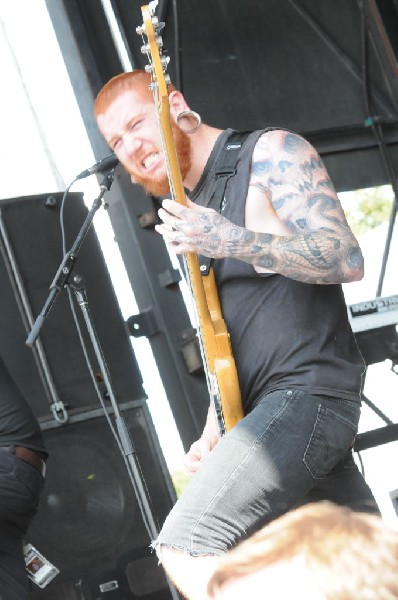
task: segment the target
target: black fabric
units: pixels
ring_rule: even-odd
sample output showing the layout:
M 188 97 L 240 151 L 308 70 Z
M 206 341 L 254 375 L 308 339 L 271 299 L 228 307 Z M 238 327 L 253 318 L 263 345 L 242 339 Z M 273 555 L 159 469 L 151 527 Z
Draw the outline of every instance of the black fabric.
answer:
M 224 141 L 222 152 L 218 155 L 217 162 L 214 169 L 214 183 L 212 195 L 207 206 L 219 212 L 222 210 L 226 187 L 229 179 L 235 175 L 241 149 L 250 132 L 239 132 L 233 131 Z M 201 273 L 204 276 L 209 274 L 211 264 L 213 259 L 210 257 L 199 255 L 199 261 Z
M 14 455 L 6 446 L 21 446 L 31 449 L 46 458 L 47 454 L 39 424 L 30 407 L 18 389 L 0 357 L 0 600 L 28 600 L 28 580 L 23 557 L 23 543 L 24 537 L 37 511 L 40 495 L 44 482 L 42 476 L 36 468 Z
M 278 274 L 258 274 L 250 264 L 232 258 L 213 260 L 213 264 L 224 318 L 230 334 L 234 357 L 238 371 L 243 402 L 246 410 L 250 409 L 262 394 L 269 391 L 288 388 L 302 388 L 313 394 L 324 394 L 358 401 L 361 379 L 364 365 L 349 324 L 341 285 L 314 285 L 298 282 Z M 258 138 L 270 128 L 251 133 L 241 150 L 236 175 L 229 179 L 221 214 L 238 225 L 245 226 L 245 202 L 248 191 L 252 153 Z M 225 140 L 232 130 L 225 130 L 218 138 L 201 179 L 191 195 L 191 200 L 208 207 L 213 192 L 215 166 Z
M 8 550 L 15 555 L 19 549 L 19 545 L 37 511 L 40 495 L 44 481 L 39 471 L 29 464 L 7 451 L 0 449 L 0 550 Z
M 13 556 L 0 550 L 0 600 L 26 600 L 30 599 L 28 578 L 26 576 L 26 572 L 22 549 L 18 556 Z
M 0 449 L 0 600 L 28 600 L 28 580 L 23 557 L 23 544 L 25 535 L 37 511 L 40 496 L 44 481 L 38 470 L 8 451 Z
M 38 422 L 29 406 L 12 379 L 1 357 L 0 358 L 0 446 L 15 445 L 26 447 L 39 453 L 46 457 L 46 450 L 44 440 Z
M 230 177 L 235 176 L 237 165 L 242 147 L 250 132 L 239 132 L 234 131 L 225 139 L 222 151 L 218 157 L 214 172 L 215 183 L 211 199 L 208 206 L 218 211 L 222 210 L 222 204 L 224 197 L 226 186 Z

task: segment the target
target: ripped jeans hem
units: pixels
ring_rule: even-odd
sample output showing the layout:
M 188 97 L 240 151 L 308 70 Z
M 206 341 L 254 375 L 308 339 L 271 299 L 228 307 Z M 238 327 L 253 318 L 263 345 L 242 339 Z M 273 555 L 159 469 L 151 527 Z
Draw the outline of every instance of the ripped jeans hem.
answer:
M 159 562 L 162 563 L 162 550 L 163 548 L 175 550 L 179 551 L 194 558 L 201 557 L 217 556 L 223 552 L 221 552 L 218 554 L 214 552 L 213 553 L 206 551 L 201 552 L 191 550 L 185 547 L 174 544 L 169 544 L 166 542 L 161 542 L 157 540 L 153 540 L 150 544 L 151 550 L 156 552 Z

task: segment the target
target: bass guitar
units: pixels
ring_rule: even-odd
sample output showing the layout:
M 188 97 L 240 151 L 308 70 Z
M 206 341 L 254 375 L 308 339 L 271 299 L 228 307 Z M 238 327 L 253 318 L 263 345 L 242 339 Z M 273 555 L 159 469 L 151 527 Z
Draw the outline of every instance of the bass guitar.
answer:
M 237 371 L 232 352 L 228 331 L 222 315 L 213 269 L 211 268 L 208 275 L 203 276 L 199 267 L 198 256 L 194 252 L 185 254 L 183 258 L 187 282 L 192 294 L 198 329 L 198 335 L 210 399 L 221 436 L 244 417 Z M 153 93 L 160 129 L 170 188 L 172 199 L 186 206 L 186 198 L 171 127 L 168 94 L 169 76 L 167 72 L 169 57 L 163 54 L 161 37 L 159 33 L 164 24 L 159 24 L 151 3 L 141 7 L 143 22 L 142 26 L 137 27 L 137 33 L 142 36 L 144 43 L 141 50 L 149 59 L 145 69 L 151 75 L 152 81 L 150 86 Z

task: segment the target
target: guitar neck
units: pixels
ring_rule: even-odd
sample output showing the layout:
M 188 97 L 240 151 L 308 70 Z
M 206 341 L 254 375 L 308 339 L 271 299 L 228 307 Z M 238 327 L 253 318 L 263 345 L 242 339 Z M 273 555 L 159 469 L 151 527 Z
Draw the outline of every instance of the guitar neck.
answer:
M 199 329 L 199 338 L 210 397 L 216 413 L 221 433 L 233 427 L 243 416 L 243 410 L 236 367 L 233 358 L 228 332 L 222 316 L 213 270 L 204 278 L 201 273 L 197 254 L 192 252 L 185 255 L 187 270 L 187 279 L 190 286 L 196 310 Z M 172 199 L 183 205 L 187 205 L 184 187 L 179 165 L 177 152 L 174 141 L 168 92 L 165 71 L 168 60 L 160 56 L 161 39 L 158 35 L 160 27 L 156 17 L 152 17 L 149 6 L 142 6 L 144 26 L 137 28 L 137 33 L 142 35 L 145 31 L 149 42 L 141 49 L 150 57 L 149 68 L 153 80 L 151 86 L 154 95 L 169 183 Z
M 152 17 L 148 6 L 143 6 L 142 11 L 144 26 L 147 33 L 153 64 L 153 74 L 156 78 L 156 86 L 154 87 L 155 97 L 155 101 L 157 105 L 157 113 L 160 125 L 160 131 L 164 148 L 164 154 L 167 165 L 167 171 L 172 198 L 181 204 L 186 205 L 185 194 L 183 183 L 179 166 L 177 152 L 175 146 L 171 124 L 170 108 L 167 84 L 163 71 L 164 69 L 152 23 Z
M 172 132 L 169 101 L 167 97 L 167 101 L 162 104 L 162 111 L 159 118 L 165 157 L 171 194 L 173 199 L 182 205 L 186 205 L 186 200 L 184 187 L 179 166 L 177 153 Z

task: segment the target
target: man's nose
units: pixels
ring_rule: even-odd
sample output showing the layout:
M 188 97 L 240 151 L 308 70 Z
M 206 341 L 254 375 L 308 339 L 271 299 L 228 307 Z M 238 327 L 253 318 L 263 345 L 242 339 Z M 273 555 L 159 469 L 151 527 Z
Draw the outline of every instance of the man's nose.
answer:
M 131 134 L 127 133 L 124 137 L 124 144 L 126 152 L 130 155 L 132 155 L 141 147 L 142 143 L 141 139 Z

